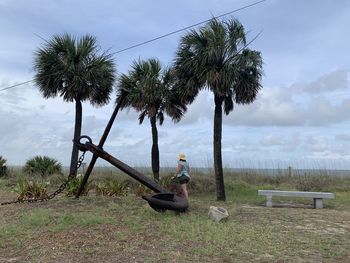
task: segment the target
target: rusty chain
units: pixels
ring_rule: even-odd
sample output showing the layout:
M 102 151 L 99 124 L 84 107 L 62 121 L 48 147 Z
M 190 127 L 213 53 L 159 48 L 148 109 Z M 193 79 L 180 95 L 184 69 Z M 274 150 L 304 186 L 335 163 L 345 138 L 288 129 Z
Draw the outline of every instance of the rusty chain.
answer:
M 82 155 L 79 158 L 76 165 L 76 169 L 75 169 L 74 173 L 69 174 L 68 178 L 62 183 L 56 191 L 45 197 L 33 199 L 19 199 L 14 201 L 4 202 L 0 204 L 2 205 L 6 205 L 20 203 L 24 203 L 26 202 L 31 203 L 41 201 L 41 202 L 50 200 L 52 199 L 59 194 L 64 191 L 68 184 L 75 178 L 75 174 L 82 164 L 84 159 L 85 153 L 87 152 L 83 151 Z

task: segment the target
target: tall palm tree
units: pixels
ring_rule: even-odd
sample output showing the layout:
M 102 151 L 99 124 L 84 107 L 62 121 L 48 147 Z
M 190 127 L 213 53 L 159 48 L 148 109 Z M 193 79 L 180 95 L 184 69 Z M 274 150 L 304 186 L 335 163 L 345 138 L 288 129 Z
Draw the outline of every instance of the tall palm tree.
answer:
M 49 98 L 58 96 L 62 97 L 64 101 L 71 102 L 75 102 L 75 117 L 74 140 L 78 139 L 81 135 L 82 117 L 82 101 L 88 101 L 95 106 L 101 106 L 107 104 L 110 99 L 110 94 L 113 89 L 113 84 L 115 80 L 115 75 L 114 62 L 110 54 L 99 52 L 99 48 L 96 44 L 96 38 L 90 35 L 86 35 L 78 39 L 66 33 L 62 35 L 56 35 L 35 52 L 34 67 L 36 71 L 35 78 L 35 82 L 44 98 Z M 78 157 L 78 148 L 73 144 L 71 159 L 70 170 L 70 174 L 76 174 L 75 167 Z
M 191 103 L 201 89 L 208 89 L 214 93 L 215 110 L 214 111 L 214 132 L 213 136 L 214 160 L 214 167 L 216 180 L 217 200 L 226 200 L 222 165 L 221 143 L 222 133 L 222 110 L 227 115 L 234 109 L 234 103 L 241 104 L 248 104 L 254 101 L 258 92 L 261 88 L 262 64 L 262 58 L 260 52 L 247 48 L 246 39 L 246 34 L 243 26 L 238 20 L 234 19 L 222 22 L 216 19 L 213 19 L 198 30 L 191 30 L 186 35 L 181 38 L 174 65 L 174 71 L 178 78 L 178 86 L 183 94 L 182 98 L 186 98 L 187 102 Z
M 162 69 L 161 63 L 156 59 L 150 59 L 146 61 L 142 60 L 133 62 L 132 69 L 126 74 L 122 74 L 119 80 L 118 86 L 119 88 L 116 101 L 121 103 L 121 109 L 131 107 L 140 113 L 139 118 L 139 124 L 142 124 L 146 115 L 150 120 L 152 132 L 152 147 L 151 154 L 153 175 L 155 180 L 159 180 L 159 155 L 158 140 L 157 119 L 162 126 L 166 113 L 175 122 L 179 121 L 187 109 L 173 87 L 173 82 L 174 78 L 171 69 Z

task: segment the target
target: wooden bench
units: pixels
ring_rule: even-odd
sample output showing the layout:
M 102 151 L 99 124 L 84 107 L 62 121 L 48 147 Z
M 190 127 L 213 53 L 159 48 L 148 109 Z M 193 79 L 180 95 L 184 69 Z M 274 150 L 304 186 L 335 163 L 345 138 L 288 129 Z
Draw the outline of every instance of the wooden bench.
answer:
M 334 195 L 333 193 L 321 192 L 311 192 L 291 191 L 270 190 L 258 190 L 258 195 L 261 195 L 266 196 L 266 206 L 268 207 L 272 207 L 272 196 L 276 196 L 297 197 L 304 197 L 313 198 L 314 200 L 314 208 L 318 209 L 322 209 L 323 207 L 323 200 L 324 198 L 329 199 L 334 199 Z

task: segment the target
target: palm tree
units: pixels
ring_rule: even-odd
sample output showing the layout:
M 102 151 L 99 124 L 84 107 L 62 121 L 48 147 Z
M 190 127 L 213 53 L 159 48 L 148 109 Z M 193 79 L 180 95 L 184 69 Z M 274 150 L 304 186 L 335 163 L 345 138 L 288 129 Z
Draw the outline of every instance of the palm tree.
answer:
M 34 68 L 36 69 L 35 82 L 44 98 L 49 98 L 59 96 L 66 102 L 75 102 L 75 118 L 74 139 L 77 140 L 81 136 L 82 114 L 82 101 L 88 101 L 95 106 L 101 106 L 107 104 L 110 99 L 110 94 L 113 89 L 113 84 L 115 80 L 115 72 L 113 59 L 108 53 L 99 53 L 99 48 L 96 44 L 96 38 L 90 35 L 86 35 L 78 39 L 66 33 L 62 35 L 56 35 L 35 52 Z M 70 170 L 70 174 L 76 174 L 76 165 L 78 158 L 78 148 L 73 144 L 71 159 Z
M 139 118 L 139 124 L 142 124 L 146 116 L 149 117 L 152 130 L 152 147 L 151 154 L 153 175 L 155 180 L 159 181 L 159 155 L 158 140 L 157 119 L 162 126 L 166 113 L 175 122 L 179 121 L 187 109 L 184 103 L 183 105 L 174 88 L 173 82 L 174 78 L 171 69 L 163 69 L 158 59 L 150 59 L 146 61 L 142 60 L 133 62 L 132 69 L 127 74 L 122 74 L 119 80 L 119 88 L 116 101 L 121 103 L 121 109 L 131 107 L 140 113 Z
M 253 102 L 261 88 L 262 64 L 262 60 L 260 52 L 247 48 L 246 39 L 246 34 L 243 26 L 238 20 L 234 19 L 222 22 L 216 19 L 213 19 L 198 30 L 191 30 L 186 35 L 181 38 L 174 65 L 174 71 L 178 78 L 178 86 L 183 94 L 182 98 L 186 98 L 187 102 L 191 103 L 197 95 L 201 89 L 208 89 L 214 93 L 215 110 L 214 113 L 214 132 L 213 136 L 214 160 L 214 167 L 216 180 L 217 200 L 226 201 L 222 164 L 221 144 L 222 132 L 222 110 L 227 115 L 234 109 L 234 103 L 241 104 L 248 104 Z

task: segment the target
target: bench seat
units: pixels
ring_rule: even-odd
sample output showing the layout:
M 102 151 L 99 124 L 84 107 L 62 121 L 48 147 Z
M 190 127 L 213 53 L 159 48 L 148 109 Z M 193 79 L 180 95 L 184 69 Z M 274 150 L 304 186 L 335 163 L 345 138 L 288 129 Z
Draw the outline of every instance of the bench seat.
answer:
M 314 208 L 320 209 L 323 208 L 323 199 L 334 199 L 334 195 L 333 193 L 323 192 L 312 192 L 292 191 L 271 190 L 258 190 L 258 195 L 261 195 L 266 196 L 266 206 L 268 207 L 272 207 L 272 196 L 276 196 L 295 197 L 300 197 L 313 198 L 314 200 Z

